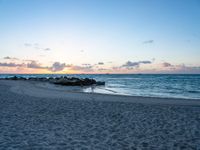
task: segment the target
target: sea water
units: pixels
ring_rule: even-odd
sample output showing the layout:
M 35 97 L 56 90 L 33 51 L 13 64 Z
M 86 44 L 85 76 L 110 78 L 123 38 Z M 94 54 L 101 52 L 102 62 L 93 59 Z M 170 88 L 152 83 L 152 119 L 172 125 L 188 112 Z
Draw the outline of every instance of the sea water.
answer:
M 57 77 L 64 76 L 71 77 L 88 78 L 92 78 L 99 81 L 105 81 L 105 86 L 100 86 L 84 87 L 82 90 L 85 92 L 93 92 L 98 93 L 115 94 L 122 95 L 141 96 L 159 97 L 178 98 L 200 99 L 200 75 L 180 74 L 72 74 L 68 75 L 58 74 L 19 74 L 16 76 L 29 77 Z M 6 74 L 2 74 L 1 73 L 0 78 L 15 76 L 12 74 L 13 75 Z

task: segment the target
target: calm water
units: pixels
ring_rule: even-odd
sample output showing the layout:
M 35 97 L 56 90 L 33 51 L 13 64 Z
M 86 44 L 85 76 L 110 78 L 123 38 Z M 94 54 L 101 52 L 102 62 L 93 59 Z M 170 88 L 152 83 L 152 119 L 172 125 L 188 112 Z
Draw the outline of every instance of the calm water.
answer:
M 100 74 L 92 75 L 84 75 L 80 74 L 82 75 L 65 75 L 70 77 L 93 78 L 99 81 L 105 81 L 107 85 L 98 87 L 90 88 L 92 87 L 87 87 L 82 90 L 85 92 L 91 92 L 102 93 L 113 94 L 128 95 L 141 96 L 164 97 L 187 98 L 196 99 L 200 99 L 200 75 L 164 75 L 156 74 L 158 75 L 142 74 L 118 74 L 98 75 Z M 43 77 L 49 77 L 64 76 L 62 75 L 48 75 L 42 74 L 44 75 L 17 75 L 20 76 L 29 77 L 31 76 L 36 77 L 34 76 Z M 0 75 L 0 78 L 11 76 L 15 76 L 13 75 Z

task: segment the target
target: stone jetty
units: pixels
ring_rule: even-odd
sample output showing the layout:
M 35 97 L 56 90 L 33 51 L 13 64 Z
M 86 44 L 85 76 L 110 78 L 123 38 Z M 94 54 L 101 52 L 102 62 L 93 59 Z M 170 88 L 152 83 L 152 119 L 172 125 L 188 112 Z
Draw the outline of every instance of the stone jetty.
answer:
M 93 79 L 86 78 L 82 79 L 84 78 L 68 77 L 64 76 L 60 77 L 54 77 L 56 78 L 50 77 L 27 77 L 29 78 L 14 76 L 12 77 L 8 77 L 3 79 L 6 80 L 22 80 L 26 81 L 24 80 L 31 81 L 38 81 L 49 82 L 55 84 L 67 86 L 83 86 L 100 85 L 105 85 L 105 82 L 99 81 L 97 81 Z

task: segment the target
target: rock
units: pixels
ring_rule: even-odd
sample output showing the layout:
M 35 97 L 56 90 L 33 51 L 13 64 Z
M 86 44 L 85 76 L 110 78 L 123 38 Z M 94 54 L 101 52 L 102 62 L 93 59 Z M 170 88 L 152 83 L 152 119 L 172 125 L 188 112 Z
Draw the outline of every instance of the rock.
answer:
M 54 78 L 53 77 L 49 77 L 49 80 L 53 80 Z
M 96 85 L 105 85 L 105 82 L 99 81 L 98 82 L 97 80 Z
M 96 84 L 96 81 L 93 79 L 85 78 L 85 80 L 84 78 L 82 82 L 83 84 L 84 85 L 91 85 Z
M 54 82 L 52 83 L 57 84 L 71 86 L 78 85 L 78 81 L 76 80 L 70 80 L 65 78 L 61 78 L 57 80 L 52 81 Z
M 17 76 L 15 76 L 8 79 L 12 80 L 17 80 L 18 79 Z
M 18 80 L 25 80 L 27 79 L 23 77 L 19 77 Z
M 31 81 L 36 81 L 36 78 L 32 77 L 31 77 L 27 79 Z
M 40 77 L 42 78 L 36 78 L 37 81 L 48 81 L 48 79 L 44 77 Z
M 61 85 L 70 86 L 83 86 L 100 85 L 105 85 L 105 82 L 97 81 L 96 80 L 87 78 L 83 79 L 74 77 L 70 78 L 69 78 L 66 76 L 57 77 L 53 78 L 52 77 L 48 78 L 42 77 L 31 77 L 27 78 L 14 76 L 15 77 L 5 78 L 7 80 L 24 80 L 37 81 L 41 81 L 48 82 Z
M 65 78 L 61 78 L 57 80 L 54 80 L 53 83 L 56 84 L 64 85 L 69 86 L 83 86 L 98 85 L 103 85 L 106 83 L 100 82 L 96 82 L 96 80 L 87 78 L 83 79 L 75 78 L 76 77 L 69 78 L 63 77 Z

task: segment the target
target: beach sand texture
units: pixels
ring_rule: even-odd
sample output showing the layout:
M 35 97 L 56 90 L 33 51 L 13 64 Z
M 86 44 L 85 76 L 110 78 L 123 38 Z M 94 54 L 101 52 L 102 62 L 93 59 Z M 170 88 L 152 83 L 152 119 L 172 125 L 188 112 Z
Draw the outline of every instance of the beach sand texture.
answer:
M 106 150 L 111 149 L 115 150 L 120 149 L 124 150 L 145 149 L 183 149 L 192 150 L 200 149 L 200 101 L 196 100 L 167 99 L 109 95 L 73 92 L 69 88 L 54 86 L 44 83 L 39 82 L 5 81 L 0 82 L 0 149 L 83 149 L 81 150 L 93 149 Z

